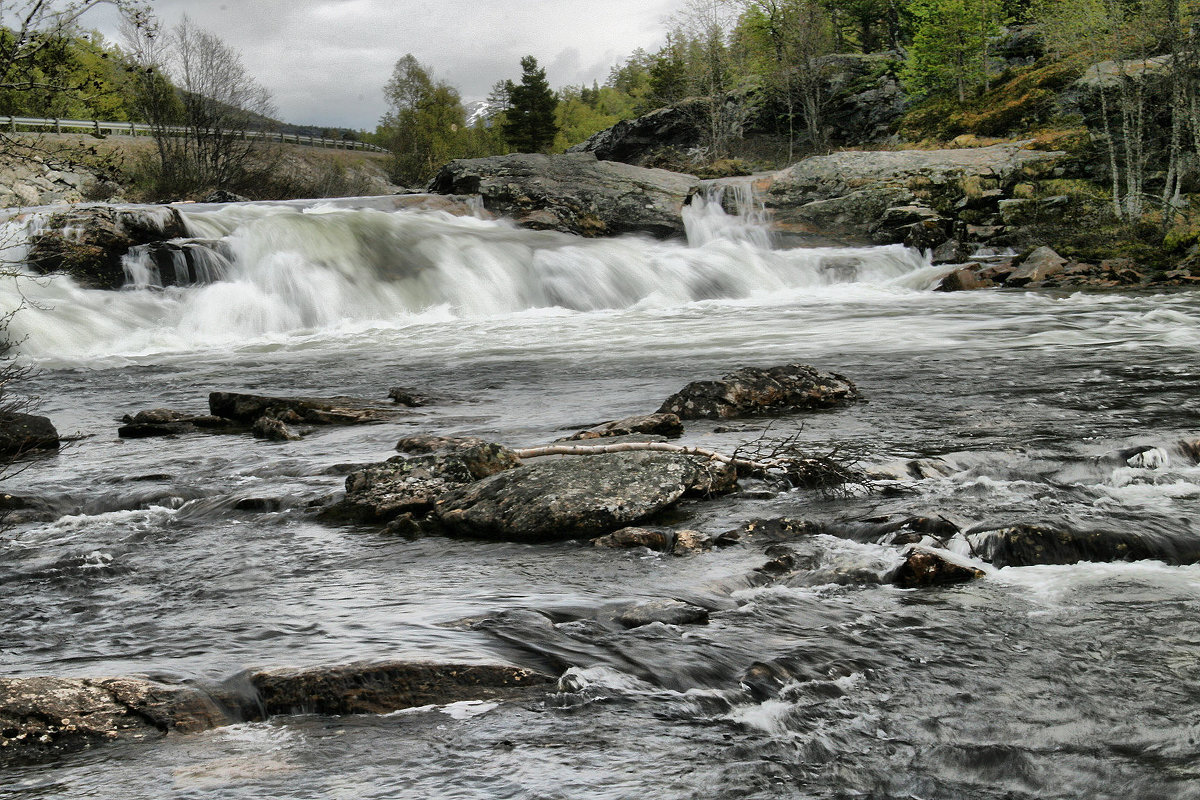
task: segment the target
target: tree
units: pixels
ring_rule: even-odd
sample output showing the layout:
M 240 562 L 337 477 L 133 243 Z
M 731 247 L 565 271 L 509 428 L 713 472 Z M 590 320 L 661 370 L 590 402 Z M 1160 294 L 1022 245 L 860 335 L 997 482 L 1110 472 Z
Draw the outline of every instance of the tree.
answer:
M 509 145 L 517 152 L 531 153 L 547 151 L 553 143 L 558 130 L 555 115 L 558 102 L 549 85 L 544 71 L 532 55 L 521 58 L 522 77 L 519 85 L 507 81 L 506 86 L 510 107 L 505 113 L 504 134 Z
M 462 151 L 466 128 L 465 113 L 457 90 L 445 83 L 434 81 L 428 68 L 420 64 L 413 55 L 408 54 L 397 61 L 391 78 L 383 90 L 389 107 L 380 123 L 393 156 L 392 177 L 400 183 L 422 183 L 431 178 L 438 168 Z
M 124 30 L 140 110 L 153 131 L 159 154 L 159 193 L 170 195 L 217 189 L 246 189 L 253 184 L 257 172 L 269 168 L 261 161 L 266 149 L 261 138 L 247 135 L 250 131 L 261 131 L 273 123 L 269 116 L 275 112 L 269 94 L 246 70 L 239 54 L 211 33 L 199 29 L 186 17 L 168 33 L 164 33 L 154 20 Z
M 914 0 L 909 9 L 916 25 L 904 70 L 904 79 L 911 91 L 918 93 L 939 92 L 954 92 L 960 103 L 965 102 L 968 92 L 987 83 L 988 44 L 1000 30 L 1001 6 L 998 0 Z

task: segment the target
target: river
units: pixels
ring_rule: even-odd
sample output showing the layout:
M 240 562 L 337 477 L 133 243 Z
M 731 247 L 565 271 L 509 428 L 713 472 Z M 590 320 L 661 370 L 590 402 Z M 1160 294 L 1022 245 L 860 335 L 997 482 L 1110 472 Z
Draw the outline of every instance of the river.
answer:
M 248 668 L 395 659 L 517 664 L 563 675 L 555 690 L 529 701 L 420 708 L 383 716 L 296 716 L 96 750 L 6 771 L 0 798 L 947 798 L 1200 798 L 1200 567 L 1151 561 L 982 568 L 985 578 L 956 587 L 905 591 L 880 581 L 899 562 L 898 548 L 826 533 L 790 542 L 802 568 L 774 581 L 755 570 L 768 559 L 760 543 L 684 557 L 566 543 L 534 545 L 390 536 L 373 529 L 320 525 L 309 508 L 340 490 L 344 464 L 384 460 L 407 433 L 469 434 L 524 447 L 606 420 L 652 410 L 684 384 L 746 366 L 804 362 L 851 377 L 869 402 L 775 421 L 691 422 L 683 441 L 726 450 L 762 436 L 795 435 L 809 447 L 874 464 L 941 458 L 942 471 L 851 496 L 755 490 L 680 507 L 671 523 L 716 534 L 755 518 L 789 516 L 838 525 L 888 514 L 944 516 L 962 527 L 1030 523 L 1200 537 L 1200 468 L 1180 458 L 1132 463 L 1108 457 L 1126 447 L 1170 445 L 1200 435 L 1200 292 L 931 291 L 942 271 L 902 248 L 780 250 L 756 216 L 728 217 L 714 201 L 689 209 L 689 241 L 587 240 L 438 212 L 390 212 L 329 206 L 240 205 L 183 212 L 195 236 L 224 240 L 232 256 L 201 285 L 164 287 L 144 262 L 129 261 L 137 285 L 118 292 L 82 290 L 65 278 L 20 282 L 28 304 L 12 324 L 43 412 L 80 441 L 4 481 L 5 492 L 47 498 L 62 516 L 0 533 L 0 672 L 6 675 L 141 675 L 170 682 L 220 683 Z M 172 439 L 118 440 L 121 415 L 160 406 L 204 413 L 209 390 L 385 399 L 390 386 L 411 387 L 433 401 L 383 425 L 320 430 L 295 443 L 195 434 Z M 610 617 L 628 603 L 667 596 L 709 608 L 709 625 L 620 629 Z M 21 257 L 20 231 L 10 236 L 9 258 Z

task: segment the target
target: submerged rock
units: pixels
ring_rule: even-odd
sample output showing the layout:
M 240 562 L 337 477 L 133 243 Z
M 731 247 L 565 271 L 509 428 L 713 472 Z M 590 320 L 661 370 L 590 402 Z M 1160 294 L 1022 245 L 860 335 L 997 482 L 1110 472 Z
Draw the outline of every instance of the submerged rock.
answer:
M 598 161 L 592 153 L 570 153 L 561 155 L 521 154 L 455 160 L 443 167 L 430 185 L 430 191 L 446 194 L 479 194 L 487 211 L 509 217 L 525 227 L 560 231 L 590 237 L 644 232 L 660 238 L 683 237 L 682 208 L 700 184 L 694 176 L 609 161 Z
M 687 529 L 679 530 L 663 527 L 626 527 L 604 536 L 595 538 L 591 542 L 592 546 L 615 549 L 646 548 L 653 551 L 671 553 L 682 555 L 706 551 L 712 548 L 712 538 L 698 531 Z
M 60 445 L 59 435 L 53 424 L 47 417 L 15 412 L 0 412 L 0 457 L 8 458 L 40 450 L 57 450 Z
M 259 418 L 266 417 L 277 419 L 290 424 L 303 423 L 313 425 L 351 425 L 375 422 L 390 418 L 396 414 L 396 410 L 349 398 L 288 398 L 219 391 L 209 393 L 209 404 L 212 415 L 247 425 L 255 423 Z
M 301 436 L 293 431 L 281 420 L 271 417 L 264 416 L 257 419 L 251 427 L 251 433 L 256 438 L 272 441 L 293 441 L 300 440 Z
M 675 504 L 687 494 L 707 494 L 727 491 L 736 485 L 736 472 L 731 466 L 681 454 L 644 451 L 631 451 L 540 460 L 451 491 L 437 501 L 434 512 L 439 522 L 451 533 L 467 536 L 532 542 L 596 536 L 636 524 Z
M 1140 531 L 1106 531 L 1102 530 L 1080 531 L 1037 525 L 1019 525 L 995 530 L 969 533 L 967 537 L 976 554 L 998 567 L 1046 564 L 1071 564 L 1083 561 L 1105 562 L 1146 560 L 1152 559 L 1175 565 L 1184 565 L 1200 562 L 1200 542 L 1190 535 L 1148 530 Z
M 751 414 L 778 413 L 831 408 L 858 400 L 859 395 L 853 381 L 835 373 L 823 373 L 809 365 L 791 364 L 766 369 L 747 367 L 726 375 L 720 381 L 699 381 L 691 383 L 663 403 L 658 412 L 676 414 L 682 419 L 723 419 Z
M 636 628 L 657 622 L 669 625 L 708 624 L 709 612 L 704 608 L 673 599 L 663 599 L 647 602 L 626 608 L 617 615 L 616 620 L 625 628 Z
M 304 669 L 278 669 L 254 673 L 248 678 L 257 693 L 254 704 L 268 715 L 311 713 L 332 715 L 389 713 L 400 709 L 435 704 L 440 705 L 467 700 L 487 700 L 514 696 L 526 690 L 551 683 L 554 679 L 547 675 L 515 667 L 495 665 L 448 665 L 406 662 L 384 662 Z
M 634 416 L 601 424 L 564 438 L 559 441 L 576 441 L 600 438 L 632 436 L 638 434 L 677 438 L 683 435 L 682 421 L 675 413 L 657 413 L 655 414 Z

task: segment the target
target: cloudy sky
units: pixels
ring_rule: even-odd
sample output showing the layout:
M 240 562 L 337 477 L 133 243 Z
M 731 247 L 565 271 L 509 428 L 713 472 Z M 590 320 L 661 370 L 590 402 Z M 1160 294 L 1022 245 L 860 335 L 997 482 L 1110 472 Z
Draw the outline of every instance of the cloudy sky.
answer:
M 281 119 L 289 122 L 373 129 L 385 108 L 381 92 L 396 60 L 408 52 L 433 69 L 436 77 L 457 87 L 466 100 L 485 98 L 496 79 L 520 77 L 519 58 L 530 53 L 540 60 L 553 87 L 603 80 L 611 66 L 640 46 L 651 50 L 662 43 L 666 18 L 683 3 L 676 0 L 152 0 L 154 11 L 168 25 L 176 24 L 185 12 L 195 24 L 213 33 L 240 52 L 249 71 L 272 92 Z M 83 21 L 118 42 L 116 19 L 110 11 L 97 11 Z

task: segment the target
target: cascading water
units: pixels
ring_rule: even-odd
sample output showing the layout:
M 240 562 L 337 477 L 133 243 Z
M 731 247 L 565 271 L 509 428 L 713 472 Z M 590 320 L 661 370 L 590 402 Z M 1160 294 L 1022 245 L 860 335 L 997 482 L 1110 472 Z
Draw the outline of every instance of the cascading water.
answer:
M 903 247 L 777 250 L 745 181 L 715 186 L 686 209 L 688 241 L 588 240 L 446 213 L 247 204 L 182 211 L 189 238 L 129 255 L 130 285 L 119 291 L 84 290 L 66 277 L 0 283 L 4 309 L 27 297 L 13 325 L 21 353 L 39 368 L 26 384 L 73 446 L 4 481 L 1 502 L 17 506 L 0 536 L 0 676 L 142 676 L 239 693 L 248 669 L 391 661 L 508 662 L 562 676 L 556 686 L 520 702 L 456 703 L 375 716 L 300 715 L 86 752 L 4 770 L 0 798 L 274 797 L 452 798 L 869 798 L 889 799 L 1196 798 L 1198 636 L 1200 511 L 1200 293 L 930 292 L 941 270 Z M 853 378 L 869 402 L 804 416 L 687 422 L 683 443 L 731 452 L 767 435 L 872 466 L 876 491 L 835 496 L 745 482 L 743 493 L 683 503 L 659 522 L 715 536 L 755 519 L 789 517 L 797 530 L 688 555 L 600 549 L 579 541 L 540 545 L 402 536 L 374 527 L 329 527 L 311 513 L 343 488 L 347 466 L 392 458 L 396 439 L 415 433 L 480 436 L 514 446 L 542 444 L 599 421 L 652 411 L 681 386 L 739 366 L 808 362 Z M 116 438 L 121 415 L 159 406 L 203 414 L 208 390 L 384 399 L 390 386 L 408 387 L 429 401 L 383 424 L 315 431 L 292 443 L 204 433 L 140 440 Z M 1118 537 L 1131 548 L 1165 542 L 1163 560 L 1002 566 L 981 561 L 1013 526 Z M 985 577 L 954 587 L 903 590 L 887 583 L 905 540 L 938 538 Z M 625 627 L 614 620 L 631 603 L 679 600 L 708 609 L 710 624 Z M 4 257 L 23 261 L 25 237 L 42 219 L 8 222 Z
M 901 247 L 772 251 L 766 218 L 754 206 L 747 187 L 720 187 L 698 198 L 684 211 L 689 242 L 655 242 L 636 237 L 596 240 L 520 230 L 508 224 L 440 213 L 391 213 L 323 207 L 237 205 L 214 211 L 181 212 L 194 239 L 136 248 L 124 261 L 129 286 L 118 294 L 82 290 L 65 277 L 4 288 L 11 298 L 23 291 L 32 302 L 15 327 L 29 356 L 66 359 L 245 343 L 267 336 L 359 327 L 404 325 L 429 314 L 472 319 L 552 308 L 578 312 L 646 307 L 670 308 L 698 301 L 772 297 L 815 291 L 837 284 L 922 286 L 934 277 L 920 256 Z M 723 210 L 723 192 L 735 194 L 741 213 L 732 216 Z

